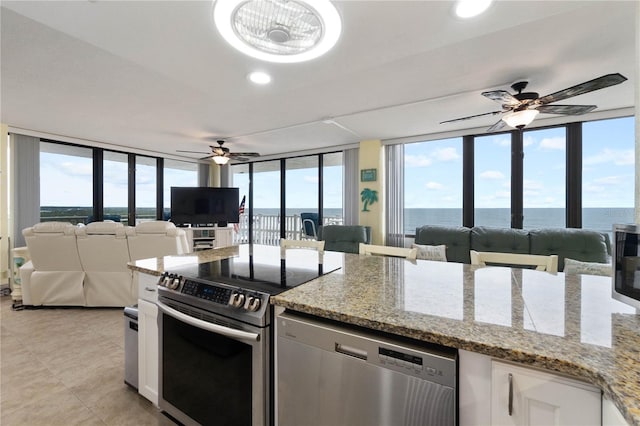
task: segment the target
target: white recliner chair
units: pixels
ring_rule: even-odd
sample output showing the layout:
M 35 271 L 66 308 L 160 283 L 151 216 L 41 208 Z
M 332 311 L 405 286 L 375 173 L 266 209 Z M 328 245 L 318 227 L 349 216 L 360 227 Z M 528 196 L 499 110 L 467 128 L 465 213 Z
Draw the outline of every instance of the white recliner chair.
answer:
M 137 302 L 137 287 L 134 288 L 132 271 L 126 266 L 130 259 L 126 231 L 127 227 L 118 222 L 92 222 L 85 226 L 76 229 L 77 244 L 81 263 L 86 273 L 84 284 L 84 290 L 86 306 L 128 306 Z
M 74 306 L 85 306 L 85 300 L 83 285 L 85 274 L 81 264 L 76 242 L 75 226 L 65 222 L 43 222 L 27 228 L 22 231 L 32 260 L 20 268 L 23 304 L 27 305 Z
M 186 254 L 189 250 L 185 231 L 176 227 L 173 223 L 165 221 L 147 221 L 127 229 L 127 238 L 129 249 L 130 260 L 132 261 L 149 258 L 162 257 L 169 255 Z

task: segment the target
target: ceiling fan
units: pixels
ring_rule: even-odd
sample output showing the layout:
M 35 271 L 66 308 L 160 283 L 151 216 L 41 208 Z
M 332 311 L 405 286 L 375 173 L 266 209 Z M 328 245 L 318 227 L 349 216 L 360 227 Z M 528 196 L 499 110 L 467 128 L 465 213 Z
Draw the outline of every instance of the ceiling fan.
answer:
M 216 140 L 218 146 L 210 145 L 211 153 L 196 151 L 177 150 L 176 152 L 208 154 L 210 154 L 199 159 L 202 160 L 211 158 L 215 162 L 220 165 L 224 165 L 231 159 L 238 161 L 248 161 L 250 157 L 257 157 L 261 154 L 254 152 L 245 152 L 233 153 L 227 148 L 223 146 L 225 142 L 224 140 Z
M 537 92 L 521 92 L 527 87 L 528 81 L 515 82 L 511 87 L 517 94 L 511 94 L 504 90 L 498 90 L 482 92 L 483 96 L 502 104 L 502 110 L 454 119 L 441 122 L 441 124 L 459 121 L 489 115 L 505 114 L 500 120 L 486 130 L 492 132 L 500 130 L 506 125 L 520 129 L 531 123 L 539 113 L 570 115 L 580 115 L 594 110 L 597 105 L 548 105 L 551 103 L 619 84 L 628 79 L 619 73 L 615 73 L 602 76 L 542 97 Z

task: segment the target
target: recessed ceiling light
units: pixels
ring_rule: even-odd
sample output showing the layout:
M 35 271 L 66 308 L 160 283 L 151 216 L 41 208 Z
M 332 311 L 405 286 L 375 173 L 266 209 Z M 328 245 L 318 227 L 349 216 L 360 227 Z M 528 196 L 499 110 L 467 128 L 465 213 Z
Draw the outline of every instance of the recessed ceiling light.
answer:
M 292 63 L 306 61 L 321 56 L 336 44 L 342 29 L 340 16 L 330 0 L 291 0 L 287 1 L 265 0 L 215 0 L 213 14 L 215 24 L 223 38 L 236 49 L 252 57 L 265 61 L 281 63 Z
M 455 12 L 458 17 L 464 18 L 468 18 L 476 16 L 482 13 L 488 9 L 491 4 L 493 0 L 459 0 L 456 5 Z
M 260 71 L 254 71 L 256 72 L 252 72 L 248 75 L 248 79 L 252 82 L 256 84 L 265 85 L 271 82 L 271 76 L 268 74 L 264 72 Z

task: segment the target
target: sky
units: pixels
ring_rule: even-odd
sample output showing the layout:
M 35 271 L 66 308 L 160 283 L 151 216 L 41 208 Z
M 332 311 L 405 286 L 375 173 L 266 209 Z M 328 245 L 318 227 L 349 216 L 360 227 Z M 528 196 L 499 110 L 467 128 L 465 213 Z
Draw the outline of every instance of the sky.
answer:
M 634 126 L 633 117 L 585 123 L 583 127 L 583 207 L 634 207 Z M 449 139 L 410 144 L 405 145 L 405 208 L 462 208 L 462 138 Z M 565 163 L 566 159 L 565 132 L 563 128 L 525 131 L 523 143 L 524 147 L 523 178 L 524 200 L 524 208 L 565 208 Z M 474 175 L 475 187 L 474 202 L 476 208 L 510 208 L 510 135 L 489 135 L 476 138 L 474 148 Z
M 586 122 L 583 127 L 583 207 L 634 207 L 634 117 Z M 462 138 L 405 144 L 405 208 L 462 208 Z M 565 204 L 565 137 L 563 128 L 525 131 L 524 139 L 524 208 L 563 208 Z M 80 156 L 41 152 L 41 206 L 92 206 L 92 168 L 90 155 Z M 475 208 L 510 208 L 510 148 L 508 135 L 489 135 L 476 138 L 474 167 L 475 171 Z M 317 209 L 317 190 L 318 178 L 316 165 L 305 168 L 287 170 L 287 208 L 300 209 L 304 208 Z M 104 206 L 119 207 L 127 205 L 127 169 L 124 154 L 113 154 L 124 156 L 105 161 Z M 279 208 L 280 196 L 279 171 L 257 172 L 254 181 L 254 208 Z M 136 204 L 141 207 L 153 207 L 155 203 L 155 167 L 139 163 L 136 168 Z M 342 204 L 342 167 L 330 166 L 324 169 L 324 208 L 340 208 Z M 165 176 L 165 207 L 169 206 L 169 186 L 196 186 L 197 172 L 177 169 L 167 169 Z M 248 174 L 235 174 L 234 186 L 240 187 L 240 198 L 248 192 Z

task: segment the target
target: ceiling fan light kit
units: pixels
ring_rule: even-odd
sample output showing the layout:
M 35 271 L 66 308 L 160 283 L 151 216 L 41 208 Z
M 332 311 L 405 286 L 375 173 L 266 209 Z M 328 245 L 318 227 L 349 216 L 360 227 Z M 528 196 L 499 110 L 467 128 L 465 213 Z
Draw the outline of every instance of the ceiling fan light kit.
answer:
M 223 156 L 216 156 L 212 157 L 212 159 L 216 164 L 220 165 L 224 165 L 228 163 L 229 159 L 229 157 Z
M 536 117 L 539 113 L 539 111 L 534 109 L 528 109 L 509 113 L 505 115 L 502 119 L 506 124 L 513 128 L 517 128 L 519 129 L 524 127 L 531 123 Z
M 216 27 L 224 39 L 236 49 L 249 56 L 269 62 L 284 63 L 302 62 L 321 56 L 333 47 L 339 38 L 342 27 L 340 16 L 329 0 L 216 0 L 213 7 L 213 16 Z
M 493 1 L 494 0 L 459 0 L 456 4 L 455 9 L 455 13 L 458 17 L 463 18 L 470 18 L 478 15 L 482 13 L 487 10 Z

